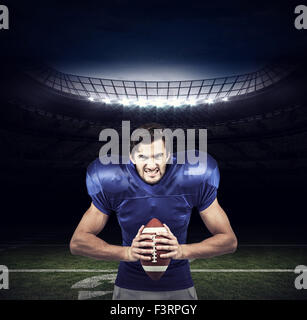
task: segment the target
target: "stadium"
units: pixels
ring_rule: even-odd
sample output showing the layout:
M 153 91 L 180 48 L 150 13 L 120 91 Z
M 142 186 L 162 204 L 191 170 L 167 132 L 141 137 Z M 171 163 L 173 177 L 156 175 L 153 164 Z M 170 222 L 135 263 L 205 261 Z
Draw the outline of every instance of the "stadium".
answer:
M 38 59 L 27 60 L 3 57 L 0 79 L 1 125 L 1 172 L 3 221 L 0 226 L 0 264 L 9 267 L 10 289 L 0 291 L 0 300 L 56 299 L 61 300 L 111 300 L 118 262 L 101 261 L 70 255 L 69 242 L 74 230 L 90 203 L 85 184 L 86 167 L 97 157 L 102 144 L 98 137 L 102 129 L 112 128 L 121 133 L 122 121 L 130 120 L 134 128 L 148 122 L 158 122 L 169 128 L 197 129 L 206 128 L 208 133 L 208 153 L 218 161 L 222 181 L 218 192 L 219 201 L 228 215 L 239 242 L 237 251 L 233 254 L 207 259 L 190 260 L 190 264 L 193 280 L 200 300 L 307 300 L 307 292 L 295 287 L 296 267 L 307 263 L 307 247 L 305 203 L 307 171 L 307 99 L 306 94 L 307 66 L 301 55 L 297 53 L 279 57 L 257 69 L 244 73 L 226 73 L 217 77 L 171 80 L 121 79 L 64 72 Z M 198 242 L 210 236 L 197 211 L 193 210 L 189 227 L 187 243 Z M 109 243 L 121 245 L 121 231 L 115 216 L 111 216 L 109 222 L 99 236 Z

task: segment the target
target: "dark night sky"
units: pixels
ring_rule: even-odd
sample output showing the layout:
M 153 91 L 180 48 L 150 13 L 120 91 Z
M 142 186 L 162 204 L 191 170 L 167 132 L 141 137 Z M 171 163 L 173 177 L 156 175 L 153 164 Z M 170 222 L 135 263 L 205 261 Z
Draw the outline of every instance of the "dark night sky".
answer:
M 294 51 L 301 51 L 307 37 L 307 31 L 299 31 L 294 28 L 294 8 L 299 2 L 280 1 L 272 2 L 195 1 L 182 2 L 162 1 L 145 1 L 141 2 L 125 1 L 91 1 L 82 3 L 57 1 L 28 1 L 23 3 L 15 1 L 4 3 L 10 8 L 10 30 L 0 36 L 8 41 L 11 52 L 18 56 L 29 56 L 44 60 L 65 72 L 88 75 L 124 79 L 160 80 L 193 79 L 227 75 L 252 71 L 279 57 Z
M 275 59 L 288 56 L 289 61 L 293 62 L 293 56 L 299 53 L 304 54 L 307 41 L 307 30 L 296 30 L 294 26 L 294 7 L 302 1 L 295 2 L 283 1 L 266 3 L 246 0 L 240 4 L 229 1 L 203 1 L 198 3 L 194 1 L 187 1 L 183 4 L 169 1 L 160 2 L 144 1 L 140 4 L 130 1 L 84 1 L 81 5 L 76 2 L 66 3 L 59 1 L 12 1 L 4 0 L 10 11 L 10 30 L 0 31 L 0 60 L 30 57 L 38 61 L 44 61 L 65 72 L 103 77 L 150 80 L 155 79 L 181 79 L 204 78 L 252 71 Z M 19 214 L 18 221 L 20 225 L 35 221 L 34 225 L 67 223 L 71 228 L 75 227 L 81 215 L 88 206 L 90 201 L 85 188 L 85 171 L 80 171 L 72 179 L 69 171 L 63 175 L 67 182 L 58 184 L 56 179 L 61 179 L 61 173 L 42 169 L 38 166 L 36 170 L 26 172 L 25 176 L 31 178 L 21 181 L 22 195 L 16 204 L 16 188 L 15 179 L 7 178 L 10 182 L 5 194 L 4 212 L 11 209 L 11 202 L 15 205 Z M 303 200 L 303 189 L 297 186 L 290 191 L 279 183 L 280 179 L 260 178 L 238 188 L 233 188 L 233 177 L 227 178 L 223 173 L 224 181 L 219 191 L 225 204 L 225 209 L 230 208 L 235 225 L 244 224 L 251 226 L 258 237 L 262 237 L 260 230 L 268 225 L 275 227 L 277 222 L 289 226 L 289 210 L 298 215 L 300 221 L 305 221 L 299 206 Z M 16 224 L 16 218 L 13 214 L 7 216 L 8 223 Z M 2 167 L 2 178 L 12 172 Z M 44 177 L 55 176 L 53 186 Z M 258 198 L 264 194 L 265 211 Z M 46 206 L 50 201 L 50 194 L 53 194 L 54 200 L 51 205 Z M 49 147 L 47 138 L 42 154 Z M 59 145 L 59 151 L 67 145 L 64 143 Z M 264 186 L 262 181 L 271 181 Z M 247 207 L 251 207 L 251 211 L 245 212 Z M 293 199 L 300 199 L 295 202 L 293 210 Z M 290 223 L 298 224 L 293 218 Z M 298 228 L 294 227 L 291 236 Z M 243 202 L 237 200 L 240 195 Z M 36 143 L 35 135 L 32 144 Z M 43 215 L 40 208 L 44 208 Z M 248 232 L 241 228 L 241 232 Z M 254 227 L 257 222 L 260 226 Z

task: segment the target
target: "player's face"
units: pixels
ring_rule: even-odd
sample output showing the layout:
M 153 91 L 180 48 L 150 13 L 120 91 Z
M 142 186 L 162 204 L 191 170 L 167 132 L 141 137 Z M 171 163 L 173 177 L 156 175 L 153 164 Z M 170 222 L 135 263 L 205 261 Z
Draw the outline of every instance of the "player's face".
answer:
M 144 181 L 149 184 L 154 184 L 158 182 L 162 178 L 165 173 L 166 169 L 166 165 L 168 158 L 166 152 L 165 144 L 162 139 L 159 139 L 150 144 L 139 143 L 137 151 L 134 154 L 133 158 L 131 158 L 132 162 L 135 164 L 137 172 Z

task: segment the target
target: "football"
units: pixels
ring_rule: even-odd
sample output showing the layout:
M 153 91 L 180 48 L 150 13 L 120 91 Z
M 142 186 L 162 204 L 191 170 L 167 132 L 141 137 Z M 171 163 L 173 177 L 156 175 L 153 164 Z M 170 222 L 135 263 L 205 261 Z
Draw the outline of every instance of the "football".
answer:
M 160 255 L 169 252 L 165 250 L 157 250 L 155 245 L 153 248 L 154 252 L 151 254 L 145 254 L 150 256 L 153 258 L 149 261 L 141 260 L 142 267 L 149 277 L 153 280 L 159 280 L 163 275 L 167 269 L 170 262 L 172 258 L 160 258 Z M 155 232 L 166 232 L 167 230 L 159 220 L 155 218 L 153 218 L 146 224 L 142 232 L 142 234 L 146 233 L 152 235 L 152 240 L 146 239 L 145 241 L 151 242 L 159 238 L 163 238 L 163 236 L 157 236 Z

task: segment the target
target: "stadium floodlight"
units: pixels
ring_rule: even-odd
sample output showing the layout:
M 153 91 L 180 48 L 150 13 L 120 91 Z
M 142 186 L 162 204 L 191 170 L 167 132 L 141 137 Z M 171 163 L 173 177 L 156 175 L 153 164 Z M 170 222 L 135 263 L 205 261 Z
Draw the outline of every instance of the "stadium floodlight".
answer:
M 225 102 L 229 100 L 228 97 L 223 97 L 222 100 L 223 101 Z
M 209 104 L 213 104 L 214 103 L 214 99 L 210 98 L 206 99 L 205 102 Z
M 194 106 L 198 103 L 197 99 L 193 98 L 190 98 L 188 101 L 188 103 L 189 105 Z
M 141 107 L 146 107 L 144 106 L 148 105 L 148 101 L 145 99 L 139 99 L 137 102 L 137 104 Z
M 107 104 L 110 104 L 111 102 L 112 101 L 108 98 L 103 98 L 102 101 L 103 102 Z
M 185 105 L 189 105 L 194 106 L 202 102 L 198 99 L 194 98 L 185 99 L 175 98 L 170 99 L 162 98 L 147 99 L 145 98 L 131 99 L 125 98 L 114 100 L 106 97 L 101 99 L 102 102 L 106 104 L 117 103 L 126 106 L 137 106 L 141 107 L 154 106 L 159 108 L 160 107 L 180 107 Z M 215 101 L 212 99 L 208 99 L 203 102 L 207 103 L 212 103 Z M 95 99 L 91 99 L 92 102 Z
M 156 99 L 154 100 L 153 101 L 153 105 L 157 107 L 162 107 L 166 105 L 167 103 L 167 101 L 162 99 Z
M 94 99 L 91 95 L 89 98 L 88 96 L 88 100 L 92 102 L 94 101 Z
M 172 106 L 177 107 L 181 106 L 182 104 L 180 100 L 172 100 L 171 103 Z
M 125 98 L 121 100 L 120 99 L 120 103 L 125 106 L 126 106 L 130 105 L 130 101 L 126 98 Z

